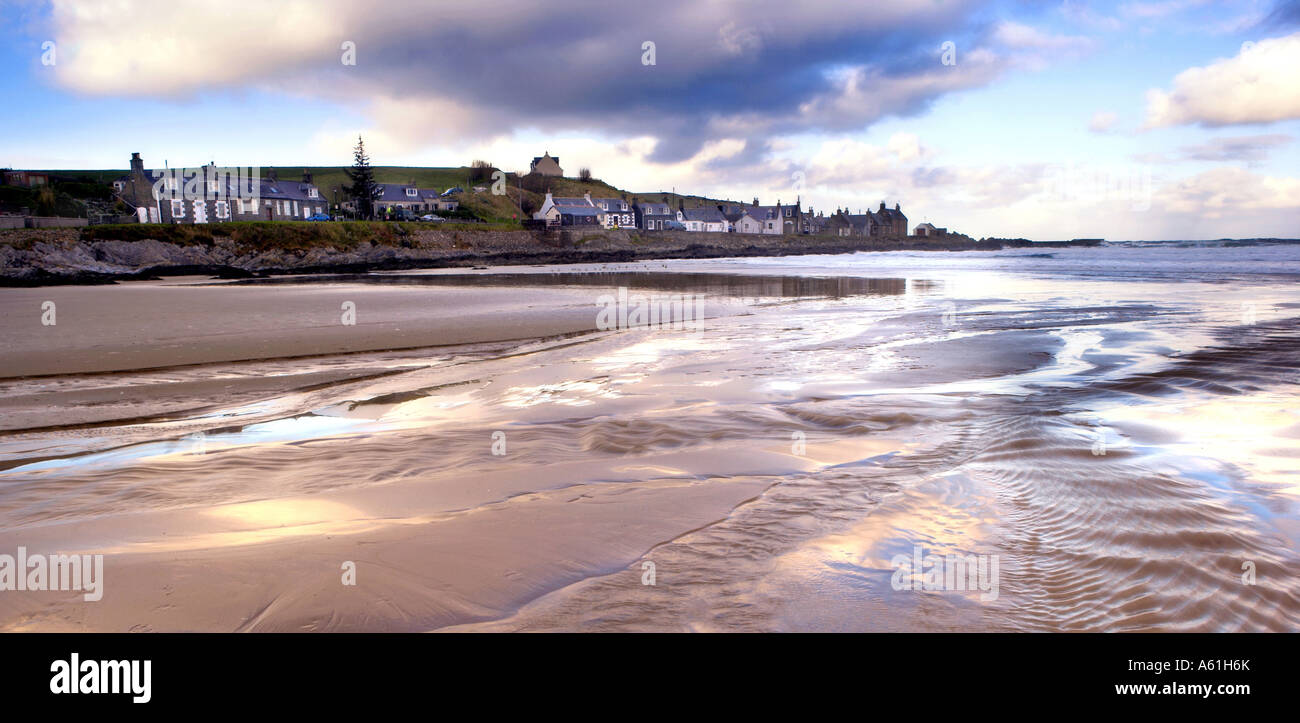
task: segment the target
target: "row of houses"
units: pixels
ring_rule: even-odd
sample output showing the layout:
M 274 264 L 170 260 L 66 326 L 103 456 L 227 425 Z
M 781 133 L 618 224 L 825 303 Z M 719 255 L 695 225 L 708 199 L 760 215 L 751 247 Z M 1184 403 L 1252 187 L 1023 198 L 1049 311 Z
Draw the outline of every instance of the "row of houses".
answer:
M 877 211 L 851 215 L 846 208 L 829 215 L 803 209 L 799 199 L 793 204 L 760 205 L 756 197 L 751 204 L 726 203 L 686 209 L 681 201 L 675 211 L 668 203 L 629 201 L 625 198 L 594 198 L 588 193 L 581 197 L 556 197 L 548 192 L 542 205 L 533 217 L 553 227 L 587 227 L 611 229 L 664 230 L 680 230 L 699 232 L 787 235 L 829 234 L 843 236 L 907 236 L 907 219 L 898 204 L 889 210 L 882 201 Z
M 269 169 L 265 177 L 218 167 L 213 164 L 195 169 L 146 169 L 139 153 L 132 153 L 130 172 L 112 182 L 117 197 L 127 204 L 138 221 L 144 223 L 198 223 L 266 220 L 270 221 L 301 220 L 328 214 L 329 204 L 312 181 L 311 172 L 304 172 L 300 181 L 278 179 L 275 169 Z
M 138 221 L 148 223 L 197 223 L 264 220 L 277 221 L 318 218 L 329 214 L 329 202 L 314 183 L 310 171 L 304 171 L 300 180 L 280 179 L 273 168 L 253 176 L 252 169 L 221 169 L 212 164 L 196 169 L 146 169 L 139 153 L 133 153 L 130 162 L 130 172 L 114 181 L 113 186 L 118 198 L 128 205 Z M 376 212 L 383 214 L 390 210 L 403 209 L 415 212 L 455 211 L 460 207 L 454 195 L 463 189 L 455 188 L 440 191 L 409 184 L 380 184 L 374 204 Z M 355 202 L 349 201 L 342 204 L 345 209 L 355 210 Z

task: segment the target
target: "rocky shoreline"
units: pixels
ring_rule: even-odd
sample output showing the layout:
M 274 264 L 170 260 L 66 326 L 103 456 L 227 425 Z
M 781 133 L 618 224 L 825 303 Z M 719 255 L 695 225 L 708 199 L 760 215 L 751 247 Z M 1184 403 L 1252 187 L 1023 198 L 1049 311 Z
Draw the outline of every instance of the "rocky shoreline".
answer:
M 181 275 L 212 275 L 223 279 L 287 274 L 354 273 L 377 270 L 541 264 L 610 263 L 644 260 L 852 253 L 862 251 L 915 250 L 957 251 L 1029 245 L 1024 239 L 975 241 L 965 236 L 872 239 L 829 237 L 797 237 L 675 232 L 638 233 L 620 230 L 556 234 L 452 228 L 419 227 L 406 232 L 394 243 L 363 242 L 347 248 L 325 243 L 305 248 L 262 248 L 217 235 L 210 243 L 179 243 L 150 239 L 125 241 L 108 239 L 86 240 L 78 229 L 27 229 L 0 233 L 0 286 L 37 286 L 67 284 L 100 284 Z

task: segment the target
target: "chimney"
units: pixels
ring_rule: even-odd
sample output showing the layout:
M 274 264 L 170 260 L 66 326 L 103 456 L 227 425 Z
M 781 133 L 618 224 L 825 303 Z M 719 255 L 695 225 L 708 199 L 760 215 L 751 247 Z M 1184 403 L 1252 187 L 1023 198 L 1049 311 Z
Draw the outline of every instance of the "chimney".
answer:
M 587 204 L 595 206 L 594 205 L 592 201 L 591 196 L 589 191 L 585 191 L 587 192 L 584 192 L 584 199 L 589 203 Z
M 131 171 L 133 175 L 142 175 L 144 170 L 143 162 L 139 153 L 132 153 L 130 164 Z
M 302 179 L 303 183 L 308 184 L 313 184 L 313 179 L 312 174 L 308 168 L 303 168 Z
M 275 169 L 272 167 L 267 170 L 267 179 L 272 183 L 277 182 L 277 174 Z
M 759 199 L 756 197 L 753 198 L 753 203 L 752 205 L 756 207 L 759 205 Z
M 886 210 L 885 204 L 883 200 L 880 204 L 879 209 L 882 212 Z
M 895 210 L 897 211 L 901 211 L 900 204 L 896 202 Z

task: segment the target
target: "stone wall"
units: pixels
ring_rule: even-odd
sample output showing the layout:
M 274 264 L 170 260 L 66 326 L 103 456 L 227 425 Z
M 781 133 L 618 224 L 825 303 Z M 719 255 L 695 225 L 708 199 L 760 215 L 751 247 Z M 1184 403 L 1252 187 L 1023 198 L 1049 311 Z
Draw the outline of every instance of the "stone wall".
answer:
M 88 219 L 84 218 L 54 217 L 27 217 L 28 221 L 28 228 L 59 228 L 84 226 L 88 225 Z
M 87 218 L 55 217 L 17 216 L 0 216 L 0 229 L 37 228 L 61 228 L 85 226 L 89 223 Z

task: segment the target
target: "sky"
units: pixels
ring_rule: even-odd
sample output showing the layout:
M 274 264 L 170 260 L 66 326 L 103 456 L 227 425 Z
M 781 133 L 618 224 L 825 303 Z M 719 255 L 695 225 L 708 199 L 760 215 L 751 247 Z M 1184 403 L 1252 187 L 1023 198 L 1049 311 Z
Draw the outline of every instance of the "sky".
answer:
M 594 176 L 630 192 L 670 191 L 765 204 L 799 202 L 820 212 L 901 206 L 912 225 L 925 221 L 976 237 L 1168 239 L 1300 237 L 1300 0 L 867 0 L 598 2 L 586 0 L 384 1 L 0 0 L 0 167 L 51 169 L 126 168 L 131 152 L 140 152 L 148 167 L 348 165 L 360 134 L 375 165 L 460 166 L 480 159 L 519 172 L 544 151 L 558 157 L 568 176 L 588 167 Z

